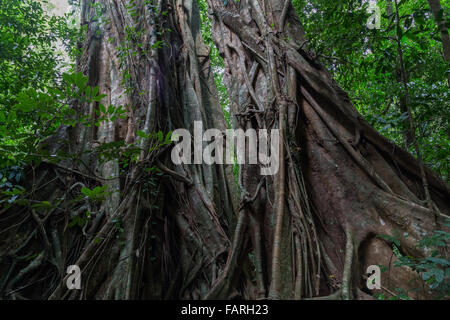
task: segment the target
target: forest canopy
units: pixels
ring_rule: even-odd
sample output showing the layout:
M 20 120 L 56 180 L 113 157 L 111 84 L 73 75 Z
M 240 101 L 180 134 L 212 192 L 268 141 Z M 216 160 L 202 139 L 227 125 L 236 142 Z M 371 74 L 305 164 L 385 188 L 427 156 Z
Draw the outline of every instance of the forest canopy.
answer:
M 366 24 L 370 16 L 369 3 L 362 1 L 292 1 L 308 36 L 308 45 L 331 72 L 337 81 L 350 95 L 357 108 L 372 125 L 385 136 L 414 153 L 411 144 L 407 144 L 404 133 L 407 129 L 407 113 L 400 107 L 404 89 L 400 77 L 396 38 L 400 37 L 404 52 L 404 67 L 407 71 L 410 100 L 416 124 L 417 138 L 424 153 L 424 161 L 447 181 L 448 177 L 450 102 L 447 78 L 450 72 L 442 51 L 442 40 L 427 1 L 401 1 L 399 7 L 401 18 L 399 35 L 394 17 L 385 14 L 386 1 L 379 1 L 383 12 L 381 29 L 368 29 Z M 56 97 L 42 96 L 50 89 L 61 89 L 62 72 L 73 72 L 77 48 L 76 44 L 80 31 L 75 28 L 75 20 L 81 5 L 74 2 L 72 12 L 63 17 L 51 15 L 51 6 L 45 1 L 19 1 L 2 1 L 1 16 L 1 96 L 1 126 L 2 169 L 20 164 L 26 154 L 32 153 L 37 142 L 51 135 L 62 123 L 54 113 L 62 105 L 57 105 Z M 211 38 L 206 2 L 200 0 L 204 38 L 211 49 L 211 58 L 216 72 L 216 83 L 224 110 L 227 115 L 227 93 L 221 77 L 223 62 Z M 51 129 L 43 130 L 40 120 L 51 122 Z M 40 106 L 35 104 L 40 94 L 42 99 L 51 97 Z M 65 67 L 72 59 L 72 71 Z M 442 13 L 442 20 L 449 14 L 447 10 Z M 448 8 L 448 2 L 442 1 L 443 8 Z

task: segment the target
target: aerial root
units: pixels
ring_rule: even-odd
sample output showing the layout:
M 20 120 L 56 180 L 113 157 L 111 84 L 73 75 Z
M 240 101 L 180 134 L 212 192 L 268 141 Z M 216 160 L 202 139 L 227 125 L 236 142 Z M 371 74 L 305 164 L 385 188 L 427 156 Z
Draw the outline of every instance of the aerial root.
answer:
M 342 281 L 341 288 L 335 292 L 330 295 L 326 296 L 311 298 L 305 300 L 350 300 L 354 298 L 353 289 L 353 283 L 352 272 L 354 269 L 354 256 L 355 252 L 354 237 L 350 228 L 347 224 L 346 231 L 346 247 L 345 260 Z
M 346 231 L 346 249 L 344 269 L 341 289 L 342 291 L 342 296 L 343 300 L 351 300 L 353 295 L 352 292 L 352 274 L 354 255 L 354 238 L 349 226 L 347 224 Z

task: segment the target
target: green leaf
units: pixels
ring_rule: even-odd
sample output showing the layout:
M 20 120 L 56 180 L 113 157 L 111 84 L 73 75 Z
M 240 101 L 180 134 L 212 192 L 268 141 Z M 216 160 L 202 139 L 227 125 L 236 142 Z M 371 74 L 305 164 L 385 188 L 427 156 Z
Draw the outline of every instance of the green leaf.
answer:
M 150 137 L 143 131 L 139 131 L 141 130 L 137 131 L 137 135 L 140 137 L 144 139 L 148 139 Z
M 42 202 L 35 204 L 32 205 L 33 208 L 53 208 L 53 206 L 50 202 L 46 201 L 42 201 Z
M 450 266 L 450 261 L 445 259 L 432 257 L 427 257 L 426 260 L 427 260 L 434 263 L 444 266 Z
M 88 83 L 88 81 L 89 81 L 87 76 L 84 76 L 82 72 L 77 72 L 79 73 L 76 73 L 72 76 L 73 82 L 80 90 L 84 90 Z
M 409 39 L 415 42 L 419 42 L 419 39 L 417 35 L 410 32 L 408 32 L 404 34 L 401 40 L 402 40 L 403 43 L 406 40 L 404 39 Z
M 27 113 L 33 111 L 34 108 L 36 104 L 35 103 L 25 92 L 21 92 L 17 97 L 18 102 L 19 102 L 16 106 L 17 109 L 23 112 Z
M 158 140 L 161 142 L 165 141 L 164 140 L 164 136 L 162 131 L 158 131 L 157 136 Z
M 173 132 L 171 130 L 170 132 L 166 134 L 165 143 L 167 144 L 171 144 L 172 142 L 172 136 Z

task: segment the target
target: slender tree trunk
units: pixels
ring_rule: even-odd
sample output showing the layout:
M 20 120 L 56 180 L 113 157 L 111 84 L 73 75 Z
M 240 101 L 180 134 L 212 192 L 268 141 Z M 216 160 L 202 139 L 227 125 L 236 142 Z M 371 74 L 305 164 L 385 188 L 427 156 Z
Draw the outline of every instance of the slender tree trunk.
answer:
M 446 19 L 444 10 L 441 5 L 440 0 L 428 0 L 430 7 L 439 29 L 442 41 L 443 47 L 443 54 L 445 62 L 450 62 L 450 38 L 448 29 L 446 23 Z M 450 73 L 447 79 L 450 87 Z
M 439 0 L 428 0 L 428 2 L 431 8 L 433 15 L 435 18 L 441 35 L 443 46 L 444 54 L 444 58 L 446 61 L 450 61 L 450 39 L 448 29 L 446 26 L 446 22 L 445 13 L 442 11 L 445 9 L 443 9 Z
M 403 106 L 402 111 L 406 110 L 408 116 L 407 127 L 405 138 L 406 149 L 408 150 L 410 143 L 413 145 L 419 162 L 422 184 L 424 189 L 425 199 L 426 203 L 430 210 L 434 210 L 429 191 L 428 184 L 424 168 L 423 156 L 416 136 L 416 128 L 413 115 L 411 108 L 408 84 L 408 76 L 407 74 L 403 56 L 403 51 L 401 43 L 401 38 L 400 34 L 401 30 L 399 10 L 397 0 L 394 0 L 397 29 L 397 34 L 396 38 L 397 42 L 397 48 L 400 68 L 401 80 L 404 90 L 404 95 L 401 104 Z
M 280 170 L 276 176 L 261 177 L 261 165 L 240 165 L 238 183 L 234 179 L 231 166 L 221 165 L 174 165 L 170 160 L 170 148 L 155 148 L 156 140 L 143 138 L 153 132 L 185 128 L 194 133 L 193 121 L 201 121 L 204 128 L 226 129 L 209 62 L 209 49 L 202 40 L 197 2 L 193 0 L 134 1 L 134 7 L 127 1 L 91 0 L 86 3 L 87 38 L 79 67 L 105 96 L 102 105 L 126 106 L 129 118 L 102 122 L 99 127 L 62 128 L 50 147 L 51 154 L 63 151 L 75 158 L 56 164 L 47 161 L 29 170 L 33 199 L 58 203 L 53 209 L 45 211 L 16 206 L 1 213 L 1 238 L 0 293 L 7 299 L 216 299 L 245 298 L 298 299 L 325 296 L 337 299 L 369 298 L 362 276 L 369 265 L 388 265 L 392 247 L 376 235 L 399 236 L 403 252 L 415 256 L 424 255 L 415 245 L 425 235 L 430 235 L 435 226 L 435 212 L 439 223 L 449 214 L 449 188 L 428 169 L 424 168 L 434 206 L 432 211 L 420 201 L 422 188 L 419 162 L 374 131 L 361 117 L 324 68 L 314 61 L 303 48 L 304 33 L 290 2 L 274 0 L 208 1 L 214 40 L 225 60 L 225 75 L 234 127 L 245 129 L 281 129 Z M 82 290 L 67 290 L 65 269 L 70 265 L 78 265 L 82 272 Z M 94 202 L 81 198 L 81 188 L 108 185 L 107 200 Z M 389 288 L 408 288 L 412 271 L 401 269 L 390 280 Z M 98 117 L 100 105 L 77 102 L 73 106 L 80 114 Z M 139 147 L 138 161 L 124 167 L 126 152 L 131 147 Z M 81 227 L 70 226 L 69 221 L 87 211 L 93 213 Z M 100 162 L 99 152 L 124 141 L 126 145 L 112 151 L 113 155 Z

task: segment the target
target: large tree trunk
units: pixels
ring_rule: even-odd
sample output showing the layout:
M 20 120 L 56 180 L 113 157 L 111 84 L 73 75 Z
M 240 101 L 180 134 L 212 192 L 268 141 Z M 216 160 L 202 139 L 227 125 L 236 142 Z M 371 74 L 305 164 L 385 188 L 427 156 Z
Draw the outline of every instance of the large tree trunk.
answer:
M 313 60 L 304 49 L 303 30 L 289 2 L 245 0 L 239 2 L 208 0 L 215 41 L 226 63 L 225 80 L 230 99 L 234 128 L 279 129 L 281 133 L 279 173 L 275 176 L 260 176 L 261 165 L 240 165 L 237 186 L 231 167 L 226 165 L 173 165 L 167 148 L 151 148 L 156 142 L 141 134 L 185 128 L 193 132 L 193 121 L 201 121 L 204 128 L 226 129 L 209 62 L 209 49 L 202 40 L 197 2 L 193 0 L 160 0 L 152 5 L 147 1 L 134 1 L 135 6 L 127 9 L 128 1 L 84 1 L 83 22 L 87 23 L 88 35 L 79 67 L 106 96 L 101 104 L 128 106 L 128 120 L 103 121 L 99 127 L 62 128 L 50 144 L 51 155 L 63 150 L 81 159 L 53 164 L 46 161 L 30 171 L 34 199 L 58 202 L 57 207 L 44 214 L 36 209 L 15 207 L 0 214 L 2 231 L 0 292 L 4 298 L 137 299 L 189 298 L 193 299 L 268 298 L 298 299 L 330 295 L 334 298 L 367 298 L 363 277 L 368 265 L 391 265 L 392 247 L 376 235 L 400 236 L 402 252 L 417 256 L 424 255 L 414 244 L 441 224 L 449 212 L 449 188 L 428 169 L 426 175 L 434 210 L 427 209 L 418 161 L 375 132 L 359 115 L 344 92 L 338 88 L 326 70 Z M 128 167 L 113 157 L 102 164 L 98 159 L 98 150 L 119 141 L 142 148 L 138 162 Z M 100 204 L 80 199 L 80 188 L 106 185 L 111 193 Z M 75 264 L 82 269 L 82 290 L 67 290 L 65 268 Z M 70 217 L 87 212 L 98 212 L 81 229 L 67 227 Z M 411 271 L 404 269 L 391 276 L 389 288 L 407 287 Z M 77 103 L 73 106 L 79 113 L 96 118 L 98 105 Z M 98 9 L 92 2 L 101 3 L 101 21 L 97 21 Z M 146 169 L 157 166 L 162 175 Z M 419 292 L 418 297 L 425 297 L 427 292 Z
M 82 22 L 87 24 L 87 39 L 83 46 L 84 54 L 79 63 L 80 70 L 89 77 L 90 85 L 99 87 L 101 93 L 107 95 L 100 104 L 128 107 L 128 120 L 102 121 L 99 127 L 79 125 L 75 128 L 62 128 L 50 147 L 51 154 L 56 154 L 62 140 L 68 139 L 71 144 L 60 147 L 65 151 L 82 159 L 75 161 L 68 161 L 54 165 L 46 162 L 38 168 L 38 180 L 32 181 L 38 190 L 44 182 L 45 188 L 36 197 L 52 201 L 64 197 L 58 208 L 42 217 L 36 212 L 33 216 L 40 227 L 38 233 L 42 243 L 49 243 L 49 250 L 44 252 L 45 259 L 40 258 L 40 267 L 24 273 L 30 262 L 19 258 L 13 253 L 22 254 L 26 249 L 18 249 L 19 241 L 9 245 L 6 241 L 14 238 L 13 233 L 23 234 L 25 238 L 34 225 L 19 223 L 25 218 L 27 223 L 30 212 L 15 208 L 6 213 L 11 216 L 6 227 L 13 226 L 4 235 L 3 257 L 11 266 L 3 265 L 4 294 L 9 298 L 19 298 L 17 293 L 8 294 L 25 282 L 45 275 L 47 280 L 39 289 L 20 291 L 21 295 L 37 298 L 96 298 L 107 299 L 154 298 L 201 298 L 216 279 L 226 259 L 238 204 L 238 199 L 231 167 L 198 165 L 172 167 L 170 163 L 170 152 L 165 148 L 152 150 L 155 140 L 141 138 L 137 133 L 169 132 L 179 128 L 186 128 L 193 131 L 193 121 L 201 121 L 205 130 L 209 128 L 226 129 L 226 123 L 219 103 L 209 62 L 209 48 L 205 46 L 201 38 L 199 14 L 196 2 L 177 3 L 161 0 L 152 4 L 146 1 L 136 1 L 136 5 L 130 7 L 127 1 L 83 1 Z M 124 155 L 99 163 L 99 150 L 119 141 L 143 149 L 138 162 L 127 168 L 120 165 Z M 73 200 L 80 195 L 80 189 L 85 186 L 91 189 L 97 185 L 107 185 L 111 195 L 99 205 L 79 201 L 73 204 Z M 68 291 L 64 279 L 66 266 L 76 264 L 82 269 L 83 291 Z M 81 232 L 67 227 L 67 220 L 79 214 L 84 215 L 87 210 L 97 212 Z M 74 107 L 79 114 L 97 118 L 98 104 L 75 103 Z M 146 170 L 156 165 L 164 176 Z M 40 245 L 32 244 L 35 250 L 43 250 Z M 109 150 L 120 154 L 120 149 Z
M 402 248 L 413 253 L 415 242 L 441 222 L 443 216 L 439 211 L 448 212 L 448 188 L 427 169 L 426 182 L 431 185 L 435 211 L 428 210 L 424 204 L 425 194 L 420 182 L 420 166 L 411 156 L 376 133 L 360 116 L 350 102 L 346 94 L 339 89 L 326 71 L 311 59 L 303 49 L 305 41 L 300 24 L 289 1 L 263 1 L 249 0 L 225 6 L 219 1 L 209 1 L 214 25 L 214 38 L 226 62 L 227 84 L 234 114 L 238 116 L 243 113 L 251 116 L 237 118 L 237 126 L 266 128 L 273 124 L 284 131 L 284 140 L 280 152 L 286 168 L 262 190 L 259 201 L 240 214 L 258 216 L 250 223 L 256 238 L 260 236 L 266 252 L 255 251 L 256 261 L 263 261 L 257 270 L 262 270 L 260 288 L 272 298 L 286 298 L 316 296 L 340 290 L 340 296 L 346 298 L 355 297 L 350 289 L 358 286 L 368 264 L 389 264 L 390 255 L 384 256 L 391 248 L 385 243 L 386 250 L 376 249 L 380 245 L 376 236 L 382 234 L 394 236 L 395 229 L 410 235 L 402 239 Z M 252 167 L 242 166 L 244 189 L 252 195 L 258 183 Z M 397 279 L 401 279 L 407 271 L 398 271 Z M 254 249 L 258 248 L 258 243 L 253 243 Z

